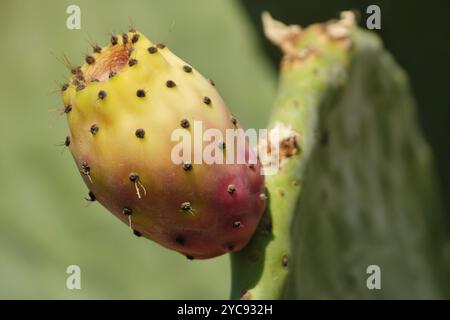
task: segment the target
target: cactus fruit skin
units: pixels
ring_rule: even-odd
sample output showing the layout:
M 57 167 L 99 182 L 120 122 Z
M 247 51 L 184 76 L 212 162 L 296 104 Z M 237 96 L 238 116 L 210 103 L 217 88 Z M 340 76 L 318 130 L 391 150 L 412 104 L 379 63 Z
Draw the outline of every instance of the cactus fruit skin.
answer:
M 204 259 L 239 250 L 247 244 L 257 225 L 265 207 L 264 190 L 264 179 L 260 172 L 260 164 L 249 166 L 245 164 L 204 164 L 188 163 L 174 164 L 171 158 L 171 150 L 179 142 L 171 140 L 172 131 L 179 128 L 193 133 L 193 121 L 202 121 L 203 130 L 211 128 L 219 129 L 225 138 L 225 130 L 240 128 L 235 118 L 231 115 L 212 82 L 205 78 L 196 70 L 176 56 L 164 44 L 154 44 L 142 34 L 133 30 L 122 35 L 112 35 L 110 44 L 103 48 L 95 47 L 92 56 L 88 56 L 82 68 L 73 68 L 70 85 L 65 87 L 62 93 L 70 131 L 70 150 L 87 187 L 96 200 L 123 222 L 131 227 L 136 235 L 146 237 L 168 248 L 178 251 L 189 258 Z M 251 151 L 247 146 L 234 151 L 248 156 Z M 227 149 L 217 147 L 216 152 L 226 153 Z M 203 141 L 203 149 L 209 143 Z
M 260 225 L 249 244 L 240 252 L 232 254 L 232 282 L 231 299 L 281 299 L 416 298 L 449 298 L 449 264 L 444 258 L 449 239 L 445 236 L 439 202 L 436 196 L 430 150 L 421 136 L 414 117 L 414 105 L 405 75 L 385 50 L 376 36 L 353 26 L 348 12 L 339 21 L 313 25 L 305 29 L 294 26 L 286 26 L 265 16 L 270 28 L 265 34 L 282 49 L 284 56 L 282 63 L 278 95 L 271 118 L 269 129 L 281 124 L 297 133 L 299 152 L 286 161 L 279 174 L 266 177 L 268 204 Z M 381 268 L 382 290 L 368 290 L 366 268 L 373 263 Z

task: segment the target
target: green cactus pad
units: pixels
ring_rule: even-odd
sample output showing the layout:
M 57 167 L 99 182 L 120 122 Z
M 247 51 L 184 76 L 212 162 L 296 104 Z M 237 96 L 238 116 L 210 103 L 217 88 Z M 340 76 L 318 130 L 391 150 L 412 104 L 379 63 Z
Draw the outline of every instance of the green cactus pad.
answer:
M 269 204 L 259 228 L 249 245 L 242 252 L 232 254 L 232 298 L 256 299 L 303 298 L 441 298 L 449 297 L 448 264 L 443 250 L 449 246 L 442 226 L 439 202 L 436 198 L 431 153 L 416 124 L 414 103 L 406 77 L 375 35 L 354 27 L 353 14 L 346 12 L 341 20 L 313 26 L 303 30 L 295 26 L 286 26 L 265 16 L 266 35 L 284 51 L 278 97 L 268 128 L 280 127 L 291 131 L 295 140 L 296 152 L 284 160 L 281 171 L 276 175 L 266 177 Z M 365 284 L 369 275 L 365 272 L 369 265 L 378 265 L 381 271 L 381 290 L 369 290 Z

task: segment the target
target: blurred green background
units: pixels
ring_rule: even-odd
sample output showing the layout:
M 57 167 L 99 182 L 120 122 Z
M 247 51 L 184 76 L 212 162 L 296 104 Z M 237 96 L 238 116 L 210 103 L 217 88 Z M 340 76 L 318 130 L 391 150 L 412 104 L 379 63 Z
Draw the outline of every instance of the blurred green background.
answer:
M 445 35 L 450 29 L 450 2 L 437 0 L 435 5 L 425 5 L 418 1 L 360 1 L 353 0 L 329 1 L 198 0 L 62 1 L 2 0 L 0 7 L 0 37 L 2 44 L 0 67 L 2 74 L 0 81 L 0 133 L 2 138 L 0 164 L 0 298 L 61 299 L 176 299 L 228 298 L 230 278 L 228 256 L 206 261 L 190 261 L 149 241 L 132 236 L 130 231 L 97 203 L 88 206 L 84 198 L 87 192 L 68 151 L 59 146 L 67 133 L 66 120 L 61 114 L 62 103 L 57 87 L 67 79 L 68 71 L 61 61 L 65 54 L 73 64 L 81 63 L 84 55 L 90 51 L 89 42 L 107 43 L 110 32 L 123 32 L 132 24 L 155 42 L 164 42 L 179 56 L 193 65 L 206 76 L 213 79 L 229 107 L 245 127 L 264 127 L 275 95 L 279 54 L 263 39 L 259 19 L 262 9 L 269 9 L 275 18 L 304 25 L 337 17 L 340 10 L 357 8 L 364 19 L 366 5 L 379 4 L 382 9 L 382 29 L 380 33 L 388 48 L 410 75 L 413 88 L 419 103 L 419 117 L 426 138 L 434 149 L 448 214 L 450 185 L 450 149 L 447 141 L 450 98 L 447 79 L 450 72 L 450 43 Z M 82 274 L 82 290 L 66 290 L 66 267 L 72 264 L 80 265 Z M 66 25 L 66 8 L 72 4 L 81 6 L 81 30 L 67 30 Z

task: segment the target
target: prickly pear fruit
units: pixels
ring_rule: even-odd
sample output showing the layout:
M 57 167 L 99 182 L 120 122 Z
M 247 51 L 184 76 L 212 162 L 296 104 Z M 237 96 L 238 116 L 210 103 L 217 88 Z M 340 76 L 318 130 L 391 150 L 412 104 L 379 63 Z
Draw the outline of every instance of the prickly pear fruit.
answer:
M 70 131 L 69 148 L 89 191 L 90 200 L 96 200 L 132 229 L 135 235 L 145 237 L 185 255 L 189 258 L 204 259 L 214 257 L 230 251 L 238 251 L 246 245 L 256 228 L 265 206 L 264 185 L 259 162 L 255 165 L 239 164 L 199 164 L 195 162 L 173 163 L 170 152 L 177 143 L 170 138 L 176 128 L 193 133 L 193 121 L 201 121 L 203 130 L 214 128 L 220 130 L 225 138 L 225 129 L 236 130 L 240 126 L 231 115 L 212 82 L 203 77 L 200 73 L 175 55 L 163 44 L 154 44 L 139 32 L 131 30 L 121 36 L 113 35 L 109 45 L 102 48 L 95 46 L 93 54 L 86 57 L 84 66 L 71 69 L 70 83 L 61 88 Z M 236 145 L 236 153 L 248 158 L 252 151 L 249 147 Z M 228 152 L 223 141 L 217 141 L 220 146 L 215 152 Z

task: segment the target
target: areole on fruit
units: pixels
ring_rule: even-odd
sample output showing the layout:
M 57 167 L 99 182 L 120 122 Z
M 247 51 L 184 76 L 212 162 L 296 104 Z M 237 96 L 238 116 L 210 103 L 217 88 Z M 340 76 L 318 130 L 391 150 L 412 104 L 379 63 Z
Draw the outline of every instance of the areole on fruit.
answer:
M 61 90 L 70 131 L 68 146 L 91 195 L 90 200 L 95 199 L 133 230 L 133 234 L 153 240 L 166 247 L 175 250 L 192 259 L 204 259 L 239 250 L 246 245 L 257 226 L 265 206 L 264 180 L 260 172 L 260 163 L 250 166 L 246 164 L 197 164 L 189 162 L 174 163 L 171 158 L 171 150 L 176 143 L 170 139 L 173 130 L 180 129 L 190 132 L 194 129 L 190 124 L 200 120 L 205 131 L 212 128 L 222 131 L 240 128 L 236 119 L 230 113 L 212 82 L 204 77 L 189 64 L 177 57 L 164 44 L 154 44 L 139 32 L 133 31 L 119 35 L 112 35 L 110 44 L 102 48 L 95 46 L 92 55 L 86 56 L 84 66 L 72 68 L 70 83 Z M 248 159 L 253 152 L 248 145 L 236 145 L 234 152 Z M 216 141 L 216 153 L 230 152 L 231 146 L 222 141 Z

